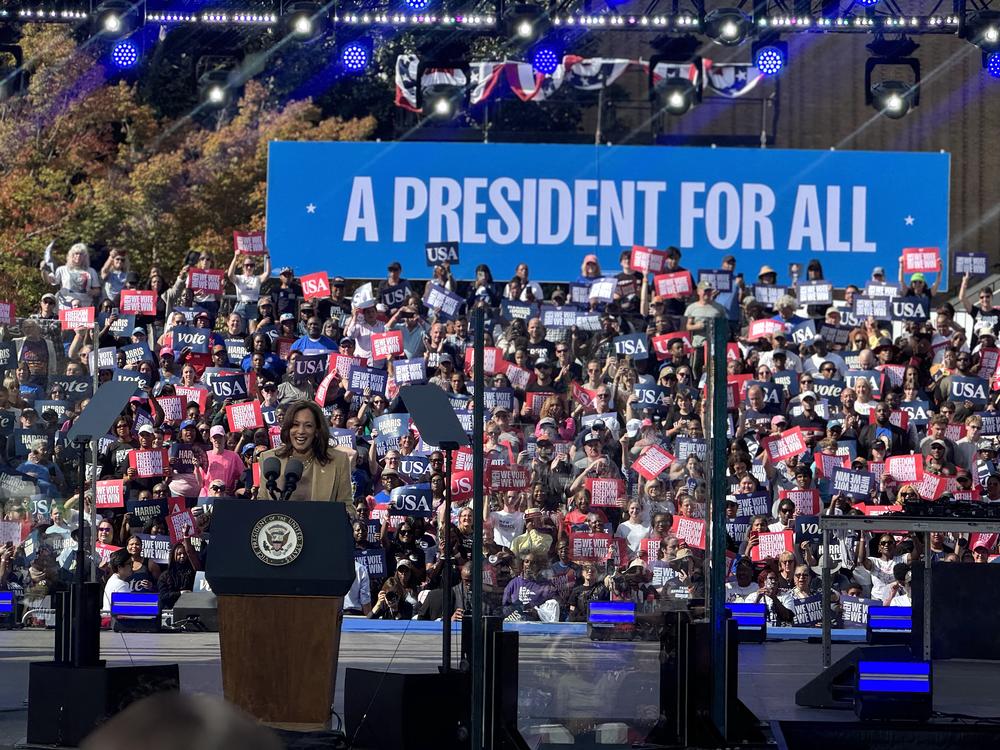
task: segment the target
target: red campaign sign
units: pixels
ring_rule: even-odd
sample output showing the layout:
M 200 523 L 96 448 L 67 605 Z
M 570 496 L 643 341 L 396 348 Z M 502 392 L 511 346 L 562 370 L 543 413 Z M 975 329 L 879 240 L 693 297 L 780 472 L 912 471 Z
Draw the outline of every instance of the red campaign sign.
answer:
M 761 532 L 757 534 L 758 544 L 751 548 L 751 560 L 758 561 L 778 557 L 781 553 L 792 551 L 794 542 L 794 533 L 791 529 L 777 532 Z
M 502 350 L 496 347 L 484 347 L 483 354 L 484 374 L 491 375 L 502 373 L 506 370 L 508 364 L 503 358 Z M 471 346 L 465 349 L 464 362 L 464 369 L 466 373 L 472 373 L 474 364 L 474 350 Z
M 916 486 L 916 490 L 919 496 L 926 500 L 936 500 L 945 492 L 948 482 L 948 477 L 924 471 L 921 481 Z
M 188 507 L 187 499 L 182 496 L 178 497 L 170 497 L 167 502 L 168 510 L 168 515 L 179 513 L 187 509 Z
M 668 298 L 682 298 L 690 296 L 694 290 L 691 274 L 687 271 L 680 271 L 672 273 L 662 274 L 654 276 L 654 289 L 657 296 Z
M 761 447 L 765 448 L 768 459 L 773 463 L 784 461 L 791 457 L 807 453 L 806 439 L 800 427 L 794 427 L 783 432 L 778 435 L 770 435 L 761 442 Z
M 269 443 L 271 448 L 276 448 L 282 445 L 281 436 L 281 426 L 270 426 L 268 430 Z
M 261 485 L 261 467 L 259 461 L 255 460 L 254 461 L 251 466 L 252 473 L 252 477 L 253 485 L 259 488 Z
M 235 252 L 247 255 L 262 255 L 266 253 L 266 248 L 264 240 L 264 234 L 261 232 L 247 232 L 233 231 L 234 249 Z
M 338 373 L 334 372 L 329 372 L 324 378 L 316 389 L 314 400 L 318 405 L 322 407 L 326 406 L 327 395 L 330 387 L 335 381 L 339 381 L 340 377 Z
M 95 311 L 94 307 L 83 307 L 81 308 L 68 308 L 59 310 L 59 318 L 61 330 L 66 331 L 75 331 L 82 328 L 92 328 L 94 325 L 94 317 Z
M 739 361 L 744 359 L 738 343 L 731 342 L 727 343 L 726 352 L 726 361 Z
M 622 500 L 625 496 L 625 485 L 621 479 L 613 477 L 587 477 L 586 482 L 586 488 L 590 495 L 590 505 L 597 507 L 611 507 L 620 508 Z
M 645 561 L 649 562 L 658 560 L 660 547 L 661 539 L 646 538 L 642 540 L 640 547 L 640 552 L 639 556 Z
M 902 410 L 892 410 L 890 417 L 890 423 L 903 430 L 907 430 L 909 421 L 909 416 L 907 412 Z M 869 412 L 868 419 L 868 424 L 875 424 L 876 420 L 875 410 L 873 409 Z
M 193 291 L 208 294 L 220 294 L 224 291 L 225 275 L 225 271 L 218 269 L 211 269 L 189 268 L 188 277 L 188 287 Z
M 531 472 L 528 468 L 518 465 L 505 465 L 501 466 L 486 466 L 485 481 L 486 488 L 489 492 L 518 491 L 527 489 L 531 483 Z
M 816 467 L 818 477 L 827 478 L 832 477 L 833 469 L 838 467 L 847 468 L 850 464 L 850 458 L 846 455 L 837 455 L 818 452 L 814 452 L 813 456 Z
M 679 539 L 687 547 L 701 550 L 705 550 L 706 532 L 706 522 L 702 519 L 697 519 L 678 516 L 675 516 L 671 528 L 671 533 Z
M 941 270 L 941 261 L 939 248 L 935 247 L 922 247 L 918 248 L 903 248 L 903 269 L 904 273 L 927 272 L 937 272 Z
M 144 450 L 134 449 L 129 452 L 129 467 L 134 468 L 139 478 L 163 477 L 168 463 L 168 449 L 156 449 Z
M 970 535 L 968 548 L 974 552 L 980 546 L 986 547 L 991 553 L 996 547 L 1000 534 L 994 533 L 975 532 Z
M 955 501 L 960 502 L 969 502 L 980 501 L 982 498 L 978 487 L 974 487 L 970 490 L 956 490 L 952 493 Z
M 291 351 L 291 347 L 294 343 L 296 339 L 289 337 L 279 337 L 277 341 L 277 346 L 276 346 L 279 358 L 286 360 L 288 359 Z
M 186 510 L 168 516 L 168 529 L 171 540 L 171 544 L 176 544 L 184 540 L 184 531 L 187 527 L 190 536 L 197 536 L 197 528 L 190 510 Z
M 578 383 L 574 381 L 571 384 L 571 390 L 573 399 L 583 406 L 586 411 L 593 412 L 593 400 L 596 394 L 596 390 L 587 389 Z
M 804 490 L 781 490 L 779 493 L 779 500 L 789 499 L 795 504 L 795 515 L 818 515 L 820 511 L 820 498 L 819 491 L 816 488 Z
M 532 377 L 532 372 L 516 365 L 512 362 L 508 362 L 504 373 L 510 382 L 512 387 L 519 390 L 524 390 L 530 384 Z
M 944 436 L 953 442 L 957 442 L 966 436 L 966 426 L 961 423 L 949 423 L 945 429 Z
M 609 534 L 601 533 L 570 533 L 569 537 L 571 548 L 571 559 L 575 562 L 603 562 L 609 559 L 617 565 L 625 565 L 628 561 L 628 553 L 625 539 L 613 537 Z
M 998 366 L 1000 362 L 1000 349 L 992 347 L 984 347 L 979 350 L 980 361 L 976 376 L 982 378 L 987 379 L 991 378 L 996 374 Z
M 397 330 L 383 333 L 371 334 L 371 345 L 372 359 L 376 361 L 388 359 L 404 354 L 402 332 Z
M 99 556 L 98 565 L 101 566 L 106 565 L 108 562 L 112 553 L 123 548 L 101 542 L 95 542 L 95 549 Z
M 657 445 L 650 445 L 644 450 L 632 465 L 631 468 L 636 471 L 647 480 L 654 480 L 674 462 L 674 456 L 659 446 Z
M 904 365 L 878 365 L 875 369 L 883 373 L 889 387 L 900 387 L 902 386 L 905 369 Z
M 452 470 L 451 489 L 452 502 L 456 504 L 462 504 L 467 502 L 472 499 L 474 485 L 473 480 L 473 472 L 469 470 L 462 471 Z
M 8 302 L 0 302 L 0 325 L 13 325 L 15 321 L 15 304 Z
M 176 394 L 185 398 L 187 401 L 197 403 L 199 407 L 199 413 L 204 414 L 208 397 L 208 389 L 198 386 L 189 386 L 175 385 L 174 388 Z
M 155 399 L 157 403 L 164 412 L 164 420 L 169 421 L 178 422 L 184 420 L 187 400 L 185 396 L 181 395 L 173 396 L 160 396 Z
M 117 508 L 124 507 L 125 503 L 124 494 L 124 481 L 119 479 L 117 480 L 99 480 L 97 483 L 97 490 L 95 508 Z
M 786 324 L 780 322 L 772 319 L 762 319 L 750 322 L 748 329 L 748 334 L 747 338 L 752 341 L 767 337 L 779 332 L 786 332 Z
M 630 268 L 634 271 L 638 271 L 642 273 L 658 273 L 663 269 L 667 256 L 666 251 L 662 251 L 647 247 L 639 246 L 633 246 L 630 257 Z
M 122 314 L 156 315 L 157 310 L 156 292 L 148 290 L 130 290 L 126 289 L 121 291 L 119 309 Z
M 557 395 L 555 392 L 547 391 L 535 391 L 525 394 L 530 412 L 535 416 L 539 416 L 542 407 L 547 399 Z
M 301 277 L 301 281 L 304 299 L 322 298 L 325 299 L 330 297 L 329 277 L 326 271 L 321 271 L 310 274 Z
M 360 358 L 338 353 L 334 353 L 329 356 L 327 373 L 336 373 L 339 379 L 347 379 L 351 366 L 361 366 L 362 363 Z
M 899 456 L 891 456 L 886 459 L 885 473 L 897 482 L 906 483 L 918 483 L 922 481 L 923 475 L 923 456 L 918 454 Z
M 256 429 L 264 426 L 261 410 L 260 401 L 250 401 L 233 404 L 225 407 L 227 419 L 230 431 L 235 432 L 245 429 Z
M 902 506 L 897 504 L 891 505 L 877 505 L 860 503 L 853 506 L 855 508 L 861 510 L 864 515 L 874 517 L 884 515 L 893 512 L 900 512 L 903 510 Z
M 692 334 L 689 332 L 675 332 L 656 336 L 651 339 L 651 343 L 658 359 L 665 359 L 669 357 L 669 348 L 672 341 L 676 339 L 682 340 L 684 344 L 684 354 L 690 354 L 693 350 L 691 343 L 691 338 Z

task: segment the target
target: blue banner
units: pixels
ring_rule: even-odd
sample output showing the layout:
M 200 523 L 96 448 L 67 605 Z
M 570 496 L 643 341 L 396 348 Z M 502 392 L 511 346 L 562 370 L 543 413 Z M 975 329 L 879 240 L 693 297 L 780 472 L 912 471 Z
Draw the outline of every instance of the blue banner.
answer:
M 463 268 L 489 263 L 495 279 L 511 278 L 519 261 L 529 262 L 533 280 L 564 280 L 574 275 L 584 254 L 596 253 L 604 270 L 617 271 L 619 252 L 634 245 L 681 248 L 686 268 L 718 268 L 722 257 L 733 252 L 739 258 L 739 271 L 752 278 L 765 262 L 779 269 L 779 283 L 786 283 L 787 263 L 820 259 L 826 279 L 840 286 L 865 280 L 873 265 L 894 269 L 904 247 L 938 247 L 948 257 L 949 154 L 935 153 L 684 148 L 527 144 L 273 142 L 269 149 L 267 240 L 275 267 L 289 265 L 299 274 L 325 269 L 348 277 L 383 277 L 387 263 L 399 259 L 410 276 L 426 276 L 425 243 L 460 242 Z

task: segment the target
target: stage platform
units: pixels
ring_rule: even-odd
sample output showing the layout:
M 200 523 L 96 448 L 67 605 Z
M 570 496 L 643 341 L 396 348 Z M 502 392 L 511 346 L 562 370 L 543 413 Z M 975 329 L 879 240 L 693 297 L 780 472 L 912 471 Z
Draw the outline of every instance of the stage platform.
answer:
M 658 648 L 654 643 L 595 643 L 576 633 L 558 634 L 525 628 L 521 639 L 519 725 L 525 734 L 542 725 L 560 724 L 574 731 L 596 720 L 627 723 L 638 735 L 657 720 Z M 941 718 L 922 730 L 923 738 L 895 729 L 862 738 L 852 731 L 852 712 L 801 708 L 795 705 L 795 691 L 821 670 L 820 645 L 802 640 L 741 645 L 740 698 L 763 721 L 768 722 L 778 747 L 809 750 L 898 747 L 917 748 L 1000 747 L 995 727 L 981 724 L 974 726 Z M 222 694 L 217 634 L 123 634 L 102 633 L 102 653 L 111 665 L 178 662 L 184 691 Z M 439 656 L 439 633 L 397 629 L 393 633 L 344 628 L 335 709 L 343 714 L 343 671 L 349 667 L 415 672 L 434 672 Z M 8 750 L 25 737 L 28 662 L 51 658 L 53 631 L 0 631 L 0 749 Z M 934 707 L 937 712 L 988 717 L 1000 716 L 1000 662 L 944 661 L 935 663 Z M 851 644 L 834 644 L 834 660 L 852 648 Z

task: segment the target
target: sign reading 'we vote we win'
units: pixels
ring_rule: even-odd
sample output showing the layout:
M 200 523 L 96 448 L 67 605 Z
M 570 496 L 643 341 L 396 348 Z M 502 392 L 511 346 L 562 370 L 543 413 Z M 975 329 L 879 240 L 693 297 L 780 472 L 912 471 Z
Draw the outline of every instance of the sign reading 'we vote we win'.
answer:
M 858 268 L 895 267 L 904 248 L 937 248 L 947 258 L 949 155 L 938 153 L 857 152 L 676 148 L 633 146 L 606 147 L 529 144 L 271 142 L 268 169 L 267 242 L 275 265 L 289 265 L 302 274 L 315 270 L 315 258 L 325 256 L 342 276 L 382 277 L 387 262 L 399 258 L 412 276 L 425 266 L 424 249 L 429 243 L 459 242 L 463 268 L 488 262 L 495 278 L 510 278 L 518 262 L 528 262 L 535 280 L 565 279 L 567 266 L 575 268 L 584 253 L 596 253 L 605 269 L 617 269 L 619 252 L 637 245 L 650 248 L 681 247 L 687 268 L 718 268 L 723 255 L 737 252 L 742 268 L 754 270 L 764 263 L 780 268 L 815 257 L 823 263 L 825 278 L 839 286 L 858 281 Z

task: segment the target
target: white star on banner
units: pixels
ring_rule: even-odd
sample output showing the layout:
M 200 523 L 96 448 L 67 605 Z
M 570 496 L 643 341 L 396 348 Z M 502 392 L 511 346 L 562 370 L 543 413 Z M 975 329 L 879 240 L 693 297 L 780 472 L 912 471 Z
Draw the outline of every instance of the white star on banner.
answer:
M 904 219 L 905 225 L 908 226 L 913 226 L 915 221 L 915 218 L 911 215 L 907 215 Z
M 306 206 L 306 209 L 307 213 L 311 214 L 315 214 L 317 208 L 315 204 L 311 203 Z

